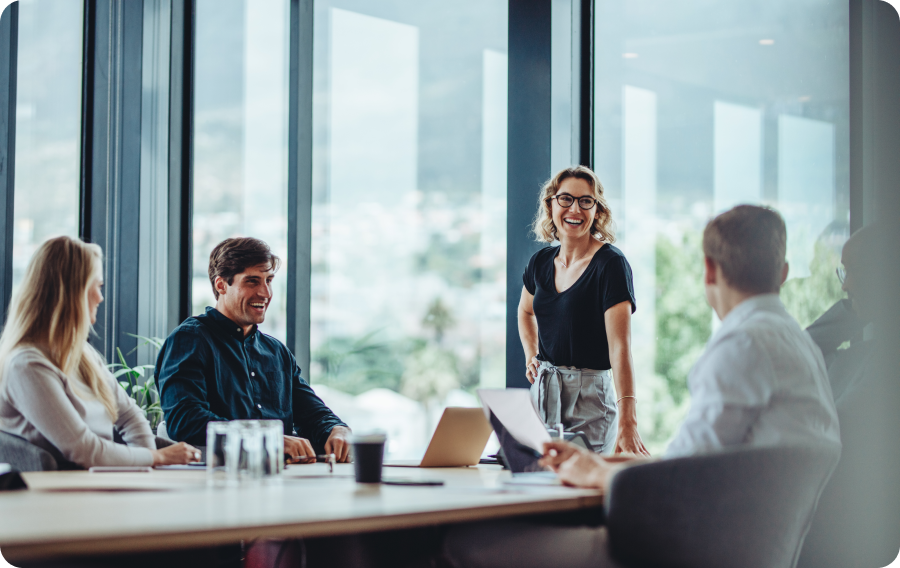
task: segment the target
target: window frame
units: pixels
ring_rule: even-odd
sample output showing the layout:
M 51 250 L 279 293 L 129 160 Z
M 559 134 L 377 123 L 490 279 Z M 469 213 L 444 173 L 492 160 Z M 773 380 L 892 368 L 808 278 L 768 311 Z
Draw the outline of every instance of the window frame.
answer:
M 12 259 L 14 212 L 14 194 L 16 118 L 18 24 L 19 3 L 15 2 L 7 7 L 0 16 L 0 84 L 8 85 L 7 90 L 0 90 L 0 218 L 5 223 L 0 235 L 0 293 L 0 308 L 5 315 L 11 299 L 13 274 Z
M 129 259 L 138 257 L 140 239 L 130 236 L 142 220 L 140 200 L 141 140 L 142 3 L 130 8 L 115 0 L 84 0 L 83 115 L 80 236 L 102 245 L 112 266 L 107 277 L 108 297 L 102 309 L 110 313 L 98 328 L 97 343 L 109 358 L 118 346 L 129 352 L 137 341 L 123 334 L 137 332 L 139 280 L 154 277 Z M 552 0 L 509 0 L 509 40 L 507 277 L 506 386 L 525 387 L 524 356 L 519 340 L 516 313 L 521 290 L 520 276 L 527 260 L 539 247 L 529 233 L 537 190 L 550 173 Z M 304 369 L 309 367 L 312 146 L 313 0 L 290 0 L 288 168 L 288 345 Z M 168 279 L 156 284 L 166 289 L 165 323 L 170 330 L 190 315 L 190 278 L 192 202 L 192 166 L 195 0 L 161 0 L 171 2 L 169 78 L 168 168 Z M 0 236 L 0 307 L 5 311 L 10 301 L 14 168 L 18 5 L 15 1 L 4 11 L 0 27 L 0 71 L 8 88 L 0 92 L 0 163 L 8 166 L 0 169 L 0 219 L 8 220 Z M 573 152 L 579 163 L 592 167 L 594 75 L 594 0 L 570 0 L 573 17 L 573 64 Z M 866 1 L 850 0 L 851 142 L 851 228 L 864 224 L 862 213 L 875 179 L 863 157 L 861 127 L 873 123 L 864 116 L 862 90 L 873 83 L 864 83 L 864 37 Z M 110 214 L 118 214 L 110 225 Z

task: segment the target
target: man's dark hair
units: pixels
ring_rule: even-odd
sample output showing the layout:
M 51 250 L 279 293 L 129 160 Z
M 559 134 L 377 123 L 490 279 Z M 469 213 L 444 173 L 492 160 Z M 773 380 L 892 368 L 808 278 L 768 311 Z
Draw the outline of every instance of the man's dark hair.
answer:
M 703 234 L 703 254 L 719 265 L 727 283 L 740 291 L 753 294 L 776 293 L 780 287 L 786 252 L 786 229 L 784 221 L 778 212 L 771 208 L 748 205 L 740 205 L 721 214 L 708 223 Z
M 273 271 L 277 271 L 281 262 L 278 256 L 274 255 L 269 247 L 264 241 L 251 237 L 227 238 L 217 245 L 210 254 L 208 273 L 216 300 L 220 296 L 215 287 L 216 276 L 223 278 L 229 285 L 233 284 L 235 275 L 242 273 L 248 268 L 264 264 L 268 264 Z

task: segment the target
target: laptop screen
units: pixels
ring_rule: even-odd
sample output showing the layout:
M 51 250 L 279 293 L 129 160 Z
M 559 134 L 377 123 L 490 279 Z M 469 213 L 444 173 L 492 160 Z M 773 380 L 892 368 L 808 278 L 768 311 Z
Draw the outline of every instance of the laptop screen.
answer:
M 537 463 L 541 456 L 533 449 L 518 442 L 507 430 L 493 412 L 490 412 L 490 422 L 498 438 L 503 451 L 503 455 L 510 469 L 514 473 L 547 471 Z

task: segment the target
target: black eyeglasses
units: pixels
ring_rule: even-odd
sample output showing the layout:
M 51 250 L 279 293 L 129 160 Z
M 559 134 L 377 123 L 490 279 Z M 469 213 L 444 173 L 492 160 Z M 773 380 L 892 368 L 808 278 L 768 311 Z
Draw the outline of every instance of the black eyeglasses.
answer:
M 840 283 L 843 285 L 846 279 L 846 271 L 844 267 L 842 266 L 838 266 L 840 267 L 837 267 L 835 272 Z
M 556 198 L 559 205 L 564 208 L 569 208 L 576 200 L 576 198 L 569 194 L 564 193 L 546 198 L 546 202 Z M 577 199 L 580 209 L 586 210 L 591 209 L 597 202 L 597 200 L 588 196 L 584 196 Z

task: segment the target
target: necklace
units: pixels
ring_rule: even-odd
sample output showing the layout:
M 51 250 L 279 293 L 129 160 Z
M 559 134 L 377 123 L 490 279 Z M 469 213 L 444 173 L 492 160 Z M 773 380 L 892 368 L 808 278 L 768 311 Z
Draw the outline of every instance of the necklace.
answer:
M 563 258 L 558 256 L 557 258 L 564 268 L 568 268 L 568 265 Z M 578 261 L 587 256 L 587 254 L 580 256 L 572 261 L 573 264 Z

